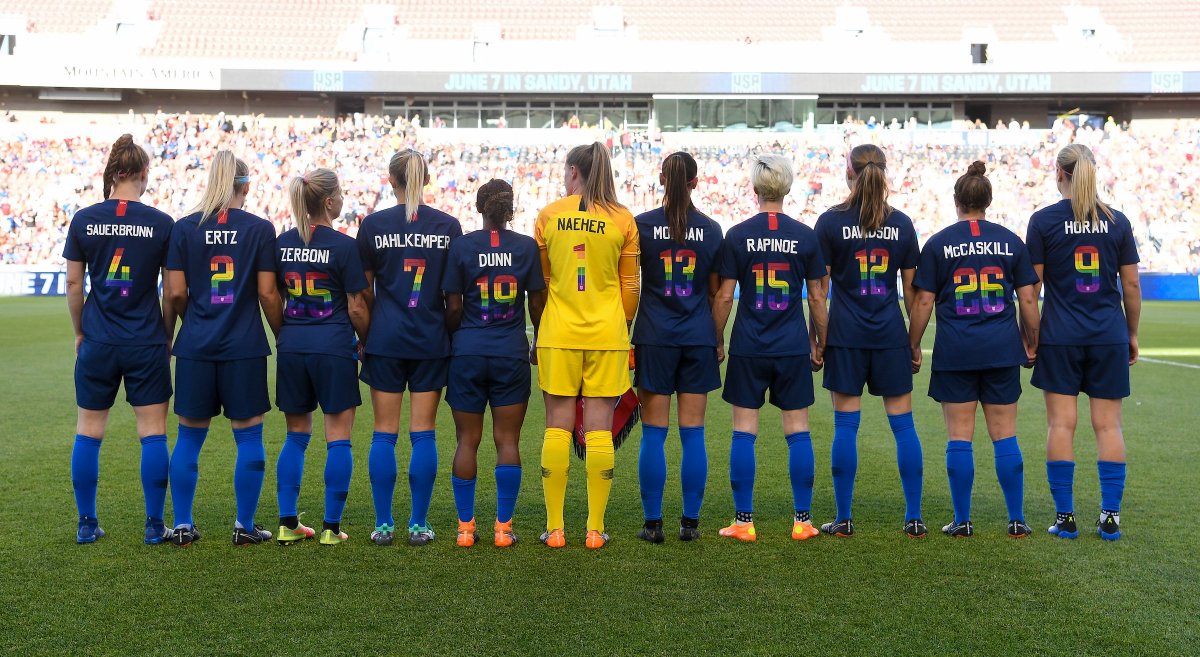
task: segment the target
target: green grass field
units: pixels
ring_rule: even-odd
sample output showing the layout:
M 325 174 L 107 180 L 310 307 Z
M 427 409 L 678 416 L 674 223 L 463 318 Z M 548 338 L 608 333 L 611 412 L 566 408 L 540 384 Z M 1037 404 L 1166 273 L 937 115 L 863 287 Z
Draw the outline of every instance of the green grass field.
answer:
M 427 548 L 376 548 L 367 538 L 374 524 L 366 466 L 371 430 L 370 406 L 362 407 L 355 431 L 356 470 L 344 524 L 351 543 L 330 550 L 314 544 L 236 549 L 231 546 L 233 445 L 226 420 L 216 420 L 203 455 L 195 518 L 207 537 L 189 550 L 141 545 L 143 515 L 133 414 L 121 403 L 114 410 L 102 453 L 99 511 L 109 537 L 91 547 L 74 544 L 75 514 L 68 467 L 75 421 L 71 327 L 63 300 L 0 298 L 0 362 L 9 390 L 0 414 L 0 600 L 0 648 L 14 654 L 250 654 L 273 655 L 391 653 L 524 654 L 803 653 L 925 655 L 950 653 L 1155 655 L 1200 653 L 1200 534 L 1195 521 L 1200 453 L 1195 436 L 1200 366 L 1200 304 L 1147 304 L 1141 337 L 1145 355 L 1165 362 L 1137 364 L 1124 419 L 1131 463 L 1120 542 L 1105 543 L 1086 531 L 1078 541 L 1054 540 L 1043 532 L 1054 516 L 1044 471 L 1044 412 L 1038 391 L 1027 386 L 1018 425 L 1026 463 L 1026 509 L 1035 537 L 1020 542 L 1005 538 L 1006 516 L 981 418 L 976 447 L 975 538 L 908 540 L 900 532 L 903 508 L 891 437 L 880 402 L 865 399 L 855 511 L 855 538 L 790 541 L 791 497 L 777 412 L 767 410 L 758 443 L 757 544 L 740 544 L 716 537 L 716 529 L 733 515 L 728 475 L 729 410 L 714 393 L 708 417 L 710 473 L 699 542 L 649 545 L 634 538 L 642 520 L 636 469 L 638 431 L 620 452 L 608 520 L 612 544 L 595 554 L 582 548 L 585 511 L 583 465 L 575 460 L 567 503 L 568 549 L 552 552 L 535 541 L 545 519 L 538 473 L 542 406 L 534 397 L 521 446 L 526 468 L 515 524 L 523 542 L 507 552 L 490 547 L 490 535 L 469 551 L 455 547 L 449 466 L 455 443 L 449 410 L 439 416 L 439 479 L 430 516 L 440 538 Z M 933 530 L 951 516 L 943 453 L 944 431 L 939 407 L 924 395 L 928 377 L 917 380 L 916 417 L 925 452 L 925 518 Z M 830 401 L 820 393 L 811 415 L 818 471 L 814 516 L 821 522 L 833 516 L 828 451 L 833 429 Z M 1078 439 L 1077 509 L 1088 530 L 1099 501 L 1090 431 Z M 275 529 L 274 460 L 285 437 L 281 413 L 267 417 L 268 475 L 258 518 Z M 319 527 L 323 506 L 320 432 L 310 448 L 300 506 Z M 493 452 L 486 440 L 481 452 L 478 515 L 485 526 L 494 511 Z M 665 515 L 669 529 L 680 512 L 678 440 L 671 434 Z M 407 515 L 408 492 L 402 475 L 397 494 L 397 517 Z M 403 469 L 409 449 L 402 439 L 398 455 Z

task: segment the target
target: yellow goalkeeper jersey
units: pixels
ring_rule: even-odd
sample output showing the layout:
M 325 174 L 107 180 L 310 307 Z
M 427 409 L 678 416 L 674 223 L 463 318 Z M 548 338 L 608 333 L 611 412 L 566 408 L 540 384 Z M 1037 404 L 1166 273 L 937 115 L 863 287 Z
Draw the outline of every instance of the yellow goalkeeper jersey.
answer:
M 636 312 L 639 290 L 639 240 L 635 219 L 627 209 L 619 208 L 611 212 L 599 206 L 586 210 L 579 195 L 572 195 L 548 205 L 539 212 L 534 231 L 549 291 L 547 304 L 539 327 L 538 346 L 565 349 L 598 350 L 628 350 L 630 345 L 627 324 Z

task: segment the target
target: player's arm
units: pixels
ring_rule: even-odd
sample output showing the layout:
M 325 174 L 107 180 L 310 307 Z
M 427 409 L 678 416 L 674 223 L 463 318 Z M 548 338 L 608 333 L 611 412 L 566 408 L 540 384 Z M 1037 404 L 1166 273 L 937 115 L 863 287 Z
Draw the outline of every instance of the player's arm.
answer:
M 83 261 L 67 260 L 67 284 L 66 293 L 69 312 L 73 326 L 75 338 L 75 350 L 77 355 L 81 343 L 84 337 L 82 329 L 82 314 L 84 303 L 84 284 L 85 266 Z
M 905 311 L 911 322 L 913 308 L 913 302 L 916 296 L 917 292 L 913 282 L 915 279 L 915 268 L 901 269 L 901 280 L 903 288 Z
M 1041 299 L 1041 294 L 1044 277 L 1044 264 L 1032 264 L 1033 268 L 1039 281 L 1033 285 L 1033 291 L 1035 300 Z
M 734 302 L 734 293 L 737 283 L 736 279 L 722 279 L 712 307 L 719 362 L 724 359 L 724 337 L 727 324 Z
M 708 301 L 710 305 L 710 310 L 715 307 L 717 297 L 721 283 L 721 279 L 715 271 L 710 273 L 709 277 L 708 292 Z
M 548 294 L 546 289 L 536 291 L 528 292 L 528 301 L 527 301 L 529 317 L 533 328 L 533 340 L 531 346 L 529 359 L 532 364 L 537 364 L 536 345 L 542 316 L 547 302 Z
M 370 312 L 367 301 L 365 290 L 347 293 L 347 309 L 350 320 L 358 338 L 360 349 L 365 345 L 369 328 Z
M 1020 320 L 1020 329 L 1027 357 L 1026 367 L 1032 367 L 1036 359 L 1040 333 L 1040 316 L 1038 307 L 1036 289 L 1038 284 L 1032 284 L 1017 289 Z
M 163 292 L 164 299 L 163 306 L 164 319 L 169 343 L 173 343 L 177 321 L 186 315 L 188 294 L 186 277 L 183 271 L 167 269 L 164 272 L 163 283 L 164 287 Z
M 283 322 L 283 301 L 280 295 L 275 272 L 271 271 L 258 271 L 257 276 L 257 287 L 259 303 L 268 324 L 274 336 L 278 338 Z
M 374 271 L 365 269 L 364 274 L 367 281 L 367 287 L 362 291 L 369 310 L 373 311 L 373 308 L 375 299 L 374 288 L 375 278 Z
M 910 346 L 912 354 L 912 368 L 914 373 L 918 372 L 921 366 L 922 358 L 921 342 L 927 328 L 932 313 L 935 296 L 932 292 L 917 288 L 910 312 L 910 326 L 909 330 Z
M 1142 297 L 1140 285 L 1140 276 L 1137 264 L 1120 265 L 1119 272 L 1123 295 L 1122 301 L 1125 313 L 1129 336 L 1130 353 L 1129 358 L 1129 365 L 1136 364 L 1139 355 L 1138 336 L 1142 303 Z
M 627 324 L 631 324 L 636 314 L 640 299 L 640 240 L 635 221 L 631 215 L 627 215 L 627 227 L 625 235 L 625 241 L 618 265 L 618 274 L 620 283 L 622 303 Z
M 806 280 L 808 296 L 808 303 L 810 319 L 810 358 L 815 372 L 823 366 L 824 361 L 823 356 L 827 337 L 828 321 L 827 304 L 825 294 L 828 288 L 829 276 L 824 276 L 820 278 Z
M 463 295 L 460 293 L 445 293 L 445 324 L 448 332 L 452 333 L 456 331 L 461 324 L 463 313 Z

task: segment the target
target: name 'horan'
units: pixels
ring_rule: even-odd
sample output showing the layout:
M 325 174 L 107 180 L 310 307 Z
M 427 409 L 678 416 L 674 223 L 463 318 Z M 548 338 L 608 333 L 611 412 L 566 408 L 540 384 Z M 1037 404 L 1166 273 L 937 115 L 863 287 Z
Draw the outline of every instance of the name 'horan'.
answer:
M 326 249 L 315 249 L 292 247 L 285 247 L 281 249 L 281 262 L 288 262 L 315 263 L 328 264 L 330 261 L 330 252 Z
M 1013 256 L 1009 244 L 998 242 L 987 242 L 977 241 L 944 246 L 944 258 L 958 258 L 967 256 L 980 255 Z
M 425 248 L 448 249 L 451 237 L 447 235 L 435 235 L 416 233 L 404 234 L 394 233 L 392 234 L 376 235 L 374 239 L 376 249 L 409 247 L 414 248 Z
M 1097 222 L 1094 226 L 1090 223 L 1080 223 L 1072 220 L 1064 222 L 1064 230 L 1066 235 L 1085 234 L 1097 234 L 1101 233 L 1105 234 L 1109 233 L 1109 225 L 1111 222 L 1104 220 Z
M 746 247 L 748 252 L 767 252 L 793 254 L 798 254 L 798 241 L 775 238 L 746 238 Z
M 893 226 L 882 226 L 875 230 L 864 233 L 862 226 L 842 226 L 843 239 L 880 239 L 896 241 L 900 240 L 900 232 L 898 228 Z
M 109 236 L 128 237 L 153 238 L 153 228 L 149 226 L 126 224 L 90 224 L 86 226 L 86 234 L 90 236 Z

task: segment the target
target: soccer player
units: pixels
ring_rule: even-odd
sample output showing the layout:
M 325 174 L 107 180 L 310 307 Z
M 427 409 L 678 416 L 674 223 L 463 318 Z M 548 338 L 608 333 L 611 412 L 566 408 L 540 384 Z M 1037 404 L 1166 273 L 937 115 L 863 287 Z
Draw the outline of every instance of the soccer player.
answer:
M 1125 484 L 1126 454 L 1121 422 L 1122 399 L 1130 394 L 1129 369 L 1137 360 L 1141 296 L 1138 268 L 1139 258 L 1129 219 L 1098 199 L 1094 156 L 1086 146 L 1074 143 L 1061 150 L 1056 161 L 1056 182 L 1064 200 L 1035 212 L 1029 223 L 1027 240 L 1034 268 L 1046 283 L 1042 317 L 1043 335 L 1031 383 L 1044 391 L 1048 425 L 1047 474 L 1057 516 L 1048 532 L 1064 539 L 1078 536 L 1073 504 L 1074 436 L 1077 423 L 1077 397 L 1081 391 L 1089 396 L 1091 420 L 1098 447 L 1098 467 L 1101 501 L 1097 532 L 1103 540 L 1119 539 L 1119 512 Z
M 277 283 L 287 293 L 284 317 L 278 340 L 276 403 L 286 417 L 287 437 L 276 464 L 280 525 L 276 539 L 282 545 L 312 538 L 314 531 L 300 523 L 297 507 L 306 449 L 312 434 L 312 413 L 319 404 L 323 413 L 327 447 L 324 522 L 319 541 L 322 545 L 336 545 L 348 540 L 340 525 L 346 502 L 352 469 L 351 437 L 356 407 L 361 404 L 356 372 L 354 337 L 357 333 L 360 347 L 366 339 L 370 316 L 365 291 L 368 285 L 354 240 L 331 228 L 332 219 L 340 215 L 343 199 L 337 175 L 329 169 L 319 168 L 291 180 L 287 192 L 296 227 L 284 232 L 277 240 L 276 257 Z
M 732 405 L 733 431 L 730 455 L 730 477 L 736 513 L 734 522 L 719 531 L 720 535 L 746 541 L 757 540 L 753 519 L 753 490 L 756 466 L 754 449 L 765 392 L 770 391 L 770 403 L 782 410 L 782 425 L 789 452 L 789 467 L 795 514 L 791 538 L 802 541 L 819 534 L 810 518 L 815 462 L 809 429 L 808 408 L 815 401 L 810 369 L 823 367 L 823 352 L 826 343 L 827 313 L 824 296 L 827 271 L 814 230 L 783 213 L 783 200 L 790 191 L 793 178 L 792 162 L 777 154 L 758 155 L 752 166 L 751 181 L 761 212 L 728 230 L 717 266 L 722 283 L 713 306 L 719 357 L 723 351 L 723 335 L 733 303 L 735 287 L 741 285 L 738 311 L 731 337 L 723 399 Z M 801 285 L 806 285 L 812 328 L 806 327 L 801 300 Z
M 831 279 L 832 291 L 823 386 L 831 392 L 834 411 L 834 434 L 831 451 L 831 469 L 837 511 L 835 521 L 821 525 L 821 532 L 844 538 L 855 534 L 851 511 L 858 458 L 857 443 L 864 383 L 870 394 L 881 396 L 896 445 L 897 459 L 906 506 L 903 530 L 909 537 L 923 537 L 928 533 L 921 511 L 923 469 L 921 444 L 912 417 L 912 375 L 907 332 L 897 299 L 897 271 L 904 282 L 906 309 L 910 310 L 914 293 L 912 282 L 919 254 L 917 238 L 910 217 L 889 205 L 885 155 L 878 146 L 866 144 L 853 148 L 847 157 L 846 178 L 851 192 L 846 201 L 822 214 L 814 226 Z
M 421 546 L 436 538 L 427 518 L 437 470 L 436 417 L 442 391 L 447 382 L 450 348 L 445 322 L 445 298 L 441 284 L 451 242 L 463 234 L 458 219 L 422 204 L 422 190 L 429 180 L 428 166 L 420 153 L 408 149 L 394 154 L 388 165 L 389 182 L 400 204 L 365 217 L 356 239 L 368 281 L 366 296 L 374 319 L 372 334 L 365 350 L 361 379 L 370 386 L 374 415 L 374 432 L 368 463 L 377 525 L 370 538 L 379 546 L 391 545 L 394 539 L 393 497 L 397 475 L 396 449 L 404 391 L 410 392 L 409 436 L 412 449 L 408 472 L 412 506 L 407 526 L 409 545 Z
M 639 456 L 639 479 L 645 522 L 639 537 L 655 544 L 664 542 L 662 509 L 667 470 L 664 448 L 669 424 L 671 395 L 678 393 L 677 408 L 682 453 L 681 475 L 683 506 L 679 536 L 682 541 L 699 538 L 698 524 L 708 471 L 705 443 L 705 417 L 707 393 L 721 386 L 712 315 L 712 299 L 719 285 L 715 267 L 723 236 L 719 225 L 694 207 L 690 194 L 697 184 L 698 166 L 692 155 L 682 151 L 671 154 L 663 161 L 660 182 L 665 190 L 663 206 L 636 217 L 641 252 L 650 255 L 641 261 L 642 285 L 641 302 L 631 341 L 635 344 L 635 381 L 642 406 L 643 432 Z
M 547 306 L 535 341 L 539 385 L 544 393 L 547 416 L 541 460 L 548 525 L 540 540 L 552 549 L 566 546 L 563 513 L 577 400 L 582 394 L 589 512 L 585 545 L 590 549 L 602 548 L 610 538 L 605 532 L 604 515 L 614 475 L 613 415 L 616 399 L 630 389 L 628 371 L 629 325 L 637 309 L 639 293 L 638 272 L 639 242 L 635 218 L 617 199 L 609 154 L 604 145 L 598 142 L 569 150 L 563 176 L 568 197 L 549 204 L 539 212 L 534 231 L 549 292 Z
M 133 407 L 142 448 L 141 474 L 146 514 L 144 543 L 158 544 L 170 539 L 171 533 L 163 523 L 169 458 L 165 432 L 168 401 L 171 395 L 168 335 L 158 297 L 159 274 L 164 264 L 173 221 L 168 215 L 139 202 L 147 187 L 149 155 L 126 133 L 113 144 L 103 174 L 104 201 L 79 210 L 70 223 L 63 254 L 67 262 L 67 302 L 75 334 L 77 429 L 71 460 L 71 477 L 79 516 L 77 543 L 92 543 L 106 534 L 98 523 L 96 506 L 100 447 L 119 385 L 124 381 L 127 401 Z M 84 273 L 92 284 L 84 300 Z
M 1024 483 L 1022 458 L 1016 434 L 1017 402 L 1021 393 L 1020 366 L 1032 364 L 1038 346 L 1037 279 L 1024 244 L 1013 232 L 984 218 L 993 196 L 983 163 L 975 161 L 955 184 L 954 200 L 959 220 L 928 239 L 922 252 L 913 285 L 919 290 L 912 306 L 910 321 L 911 367 L 915 374 L 922 362 L 921 341 L 936 302 L 937 318 L 929 396 L 941 403 L 947 427 L 946 463 L 955 517 L 942 531 L 952 537 L 969 537 L 975 534 L 970 516 L 974 471 L 972 448 L 977 404 L 981 404 L 994 450 L 995 469 L 1009 513 L 1008 536 L 1023 539 L 1032 532 L 1024 521 L 1023 502 Z M 1014 302 L 1014 291 L 1020 307 L 1020 327 Z
M 233 545 L 255 545 L 273 536 L 254 521 L 264 477 L 263 417 L 271 405 L 267 389 L 267 355 L 271 354 L 258 309 L 260 305 L 276 337 L 283 320 L 282 306 L 275 279 L 275 230 L 269 222 L 241 209 L 249 191 L 249 167 L 226 149 L 213 158 L 207 187 L 197 207 L 173 227 L 167 260 L 168 294 L 166 317 L 168 333 L 174 333 L 176 317 L 182 317 L 181 329 L 173 344 L 176 361 L 175 413 L 179 416 L 179 430 L 170 465 L 170 485 L 175 521 L 172 543 L 184 547 L 201 538 L 191 516 L 198 478 L 198 461 L 212 418 L 222 411 L 230 418 L 237 452 L 234 471 L 234 486 L 237 514 L 232 537 Z
M 478 540 L 475 518 L 475 491 L 478 449 L 483 436 L 483 409 L 491 404 L 493 436 L 497 452 L 495 471 L 497 506 L 493 543 L 498 547 L 509 547 L 518 540 L 511 523 L 522 476 L 519 441 L 530 393 L 529 347 L 523 303 L 528 296 L 529 317 L 535 327 L 539 324 L 546 300 L 545 283 L 542 275 L 537 245 L 532 238 L 508 230 L 514 212 L 512 187 L 502 180 L 492 180 L 478 188 L 476 205 L 483 217 L 483 228 L 453 242 L 442 285 L 447 299 L 446 323 L 453 336 L 447 401 L 453 410 L 458 440 L 453 465 L 452 486 L 459 519 L 456 543 L 469 548 Z

